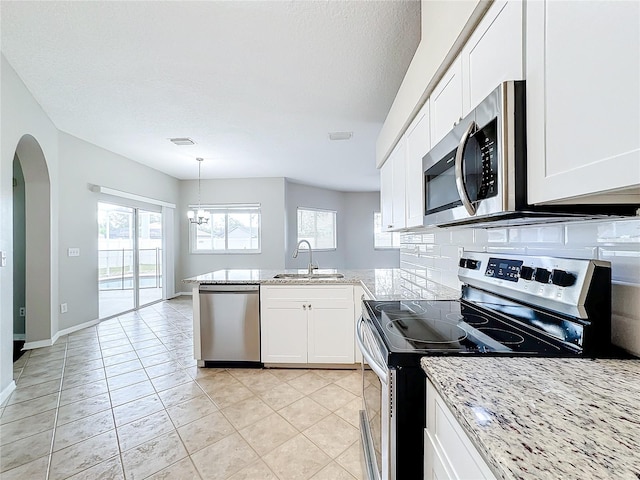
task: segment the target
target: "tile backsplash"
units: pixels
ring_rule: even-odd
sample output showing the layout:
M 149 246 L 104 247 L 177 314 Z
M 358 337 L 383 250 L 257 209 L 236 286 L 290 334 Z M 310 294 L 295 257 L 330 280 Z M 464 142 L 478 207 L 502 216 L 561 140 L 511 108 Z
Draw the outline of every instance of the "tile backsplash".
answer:
M 640 356 L 640 219 L 635 218 L 630 220 L 561 223 L 537 226 L 485 229 L 462 228 L 456 229 L 427 229 L 418 232 L 404 233 L 401 237 L 400 265 L 407 288 L 418 294 L 431 281 L 457 289 L 460 285 L 457 277 L 458 259 L 464 250 L 605 260 L 611 263 L 613 284 L 612 289 L 612 338 L 614 343 Z

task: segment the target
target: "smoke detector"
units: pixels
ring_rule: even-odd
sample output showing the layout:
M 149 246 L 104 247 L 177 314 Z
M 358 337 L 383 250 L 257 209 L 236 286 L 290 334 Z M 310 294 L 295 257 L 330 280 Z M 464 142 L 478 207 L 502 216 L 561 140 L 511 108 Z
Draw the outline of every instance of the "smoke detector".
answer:
M 329 135 L 329 139 L 333 141 L 342 140 L 349 140 L 353 137 L 353 132 L 330 132 Z
M 192 139 L 185 137 L 181 137 L 183 138 L 170 138 L 169 140 L 173 143 L 178 146 L 183 146 L 194 145 L 195 143 Z

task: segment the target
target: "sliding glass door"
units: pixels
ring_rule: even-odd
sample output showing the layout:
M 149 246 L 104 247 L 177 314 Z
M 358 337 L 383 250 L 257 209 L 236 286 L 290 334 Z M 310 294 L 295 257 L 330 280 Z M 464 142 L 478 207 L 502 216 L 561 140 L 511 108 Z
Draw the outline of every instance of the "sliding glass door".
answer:
M 99 295 L 99 318 L 107 318 L 162 299 L 162 213 L 148 211 L 137 208 L 105 203 L 98 203 L 99 271 L 98 277 Z
M 142 210 L 139 209 L 137 213 L 138 221 L 138 248 L 137 263 L 138 267 L 137 271 L 138 275 L 138 305 L 142 306 L 162 299 L 162 217 L 161 213 Z

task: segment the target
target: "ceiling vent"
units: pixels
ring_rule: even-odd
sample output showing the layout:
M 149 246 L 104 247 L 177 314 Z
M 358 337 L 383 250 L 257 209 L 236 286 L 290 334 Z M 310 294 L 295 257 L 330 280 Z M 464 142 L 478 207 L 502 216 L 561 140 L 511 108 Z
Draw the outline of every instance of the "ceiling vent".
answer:
M 170 138 L 169 140 L 176 145 L 181 146 L 183 146 L 194 145 L 195 143 L 192 139 L 184 137 L 182 138 Z
M 352 138 L 353 134 L 353 132 L 330 132 L 329 135 L 329 139 L 333 141 L 342 140 L 348 140 Z

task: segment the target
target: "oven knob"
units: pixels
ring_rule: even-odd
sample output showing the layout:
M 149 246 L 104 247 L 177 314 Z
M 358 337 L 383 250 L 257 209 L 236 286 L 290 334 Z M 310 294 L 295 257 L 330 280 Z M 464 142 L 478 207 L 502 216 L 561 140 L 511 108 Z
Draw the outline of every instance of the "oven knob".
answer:
M 531 267 L 526 266 L 522 266 L 520 269 L 520 278 L 524 279 L 525 280 L 531 280 L 533 277 L 534 269 Z
M 535 268 L 534 280 L 540 283 L 549 283 L 550 275 L 551 277 L 551 273 L 550 271 L 543 268 Z
M 567 287 L 573 285 L 576 280 L 576 276 L 572 273 L 566 271 L 553 269 L 552 273 L 551 282 L 556 285 L 563 287 Z
M 478 269 L 479 263 L 479 261 L 470 259 L 467 259 L 466 262 L 466 267 L 469 269 Z
M 467 260 L 464 258 L 460 258 L 459 263 L 459 267 L 464 268 L 466 268 L 466 264 Z

